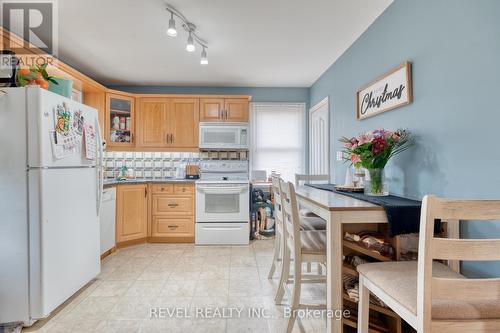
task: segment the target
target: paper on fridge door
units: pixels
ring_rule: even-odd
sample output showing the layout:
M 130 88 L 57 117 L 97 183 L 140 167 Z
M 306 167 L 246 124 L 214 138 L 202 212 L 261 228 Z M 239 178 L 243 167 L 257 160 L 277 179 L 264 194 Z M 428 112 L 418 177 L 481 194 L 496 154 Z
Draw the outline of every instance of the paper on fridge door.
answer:
M 96 158 L 96 134 L 95 129 L 93 125 L 85 122 L 84 126 L 84 130 L 83 137 L 84 135 L 85 154 L 87 159 L 90 160 L 95 160 Z

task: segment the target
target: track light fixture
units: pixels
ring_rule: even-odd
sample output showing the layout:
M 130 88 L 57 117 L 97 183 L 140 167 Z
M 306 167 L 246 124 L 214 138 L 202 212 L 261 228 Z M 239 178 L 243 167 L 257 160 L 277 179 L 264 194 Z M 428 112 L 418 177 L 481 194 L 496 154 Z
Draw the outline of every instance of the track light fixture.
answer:
M 207 65 L 208 63 L 207 53 L 208 43 L 196 34 L 196 25 L 191 22 L 181 13 L 172 6 L 166 3 L 166 10 L 171 14 L 167 31 L 167 35 L 171 37 L 176 37 L 178 33 L 176 29 L 176 22 L 174 16 L 180 20 L 182 24 L 182 27 L 188 34 L 186 49 L 189 53 L 195 52 L 196 48 L 195 43 L 199 44 L 202 48 L 200 64 Z
M 194 52 L 196 48 L 195 47 L 193 37 L 191 32 L 189 32 L 189 36 L 187 41 L 186 50 L 189 52 Z
M 202 50 L 200 64 L 203 65 L 208 65 L 208 60 L 206 50 L 204 46 Z
M 167 35 L 171 37 L 176 37 L 177 35 L 177 31 L 175 26 L 175 22 L 173 13 L 171 13 L 171 17 L 169 21 L 169 26 L 167 30 Z

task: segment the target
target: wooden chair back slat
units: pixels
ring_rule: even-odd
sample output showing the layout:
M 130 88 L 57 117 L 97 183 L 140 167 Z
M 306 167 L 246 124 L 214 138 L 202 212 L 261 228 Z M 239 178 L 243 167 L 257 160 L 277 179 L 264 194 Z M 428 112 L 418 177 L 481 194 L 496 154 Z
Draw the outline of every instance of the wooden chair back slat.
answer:
M 445 260 L 476 261 L 500 260 L 500 239 L 490 240 L 454 239 L 434 238 L 432 249 L 433 253 L 432 255 L 433 259 Z
M 323 181 L 328 182 L 329 180 L 329 175 L 321 174 L 315 175 L 299 174 L 295 174 L 295 186 L 297 187 L 303 184 L 314 182 Z
M 433 214 L 436 219 L 449 220 L 500 220 L 500 200 L 463 200 L 443 199 L 439 199 L 439 204 L 433 208 Z
M 495 301 L 500 299 L 500 279 L 496 278 L 492 279 L 465 279 L 439 278 L 433 277 L 432 282 L 432 297 L 436 299 L 458 301 Z

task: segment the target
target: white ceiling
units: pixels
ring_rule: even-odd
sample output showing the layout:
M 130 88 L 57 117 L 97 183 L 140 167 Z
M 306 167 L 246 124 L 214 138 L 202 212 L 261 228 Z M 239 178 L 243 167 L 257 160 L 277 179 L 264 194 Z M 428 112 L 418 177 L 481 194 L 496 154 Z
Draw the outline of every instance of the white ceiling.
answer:
M 197 25 L 199 35 L 209 42 L 208 54 L 209 66 L 199 65 L 201 49 L 189 55 L 185 50 L 187 36 L 184 31 L 180 31 L 176 39 L 165 35 L 169 17 L 162 0 L 59 0 L 59 56 L 83 72 L 105 84 L 148 85 L 189 85 L 271 87 L 308 87 L 350 46 L 389 5 L 393 0 L 169 0 L 171 4 Z

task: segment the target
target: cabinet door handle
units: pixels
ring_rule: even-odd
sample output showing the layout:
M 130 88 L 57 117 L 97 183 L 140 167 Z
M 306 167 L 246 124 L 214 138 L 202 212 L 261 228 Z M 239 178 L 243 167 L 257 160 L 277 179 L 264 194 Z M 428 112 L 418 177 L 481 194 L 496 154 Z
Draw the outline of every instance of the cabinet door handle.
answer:
M 147 198 L 148 191 L 146 186 L 145 191 L 145 198 Z
M 169 143 L 169 138 L 168 134 L 169 133 L 165 134 L 165 137 L 166 143 Z
M 169 225 L 168 228 L 171 229 L 175 229 L 179 227 L 176 225 Z
M 172 208 L 177 208 L 175 207 L 180 206 L 176 203 L 171 203 L 167 205 Z
M 171 134 L 171 143 L 174 143 L 174 136 L 175 135 Z
M 131 133 L 131 141 L 129 142 L 133 143 L 134 141 L 134 135 L 135 134 Z

